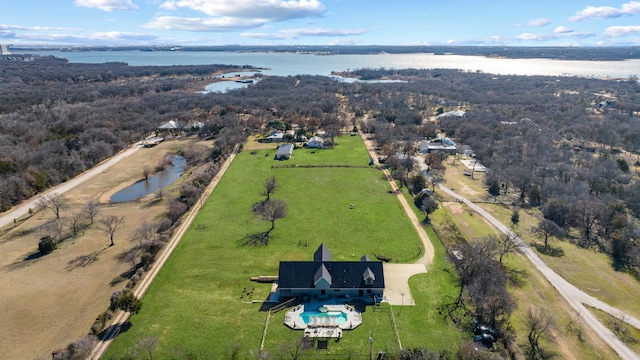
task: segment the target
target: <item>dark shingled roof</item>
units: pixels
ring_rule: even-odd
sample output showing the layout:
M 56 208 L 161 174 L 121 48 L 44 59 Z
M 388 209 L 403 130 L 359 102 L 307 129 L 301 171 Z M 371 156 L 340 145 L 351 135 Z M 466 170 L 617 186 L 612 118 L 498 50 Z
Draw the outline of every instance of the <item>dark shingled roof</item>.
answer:
M 381 261 L 326 261 L 322 263 L 326 268 L 331 277 L 331 289 L 376 288 L 384 288 L 383 266 Z M 282 289 L 314 289 L 314 278 L 321 265 L 316 261 L 281 261 L 279 269 L 278 287 Z M 375 276 L 372 285 L 366 285 L 363 276 L 368 267 Z
M 330 252 L 323 242 L 319 247 L 314 254 L 314 261 L 331 261 L 332 257 Z

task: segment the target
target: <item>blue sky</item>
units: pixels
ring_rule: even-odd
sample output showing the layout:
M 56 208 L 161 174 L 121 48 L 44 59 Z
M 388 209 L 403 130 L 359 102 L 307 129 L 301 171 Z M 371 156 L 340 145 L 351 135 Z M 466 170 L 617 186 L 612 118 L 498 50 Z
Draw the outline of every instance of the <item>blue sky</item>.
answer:
M 0 5 L 0 43 L 19 45 L 270 45 L 486 45 L 523 46 L 601 46 L 640 45 L 640 1 L 572 0 L 454 0 L 444 1 L 422 0 L 54 0 L 4 0 Z

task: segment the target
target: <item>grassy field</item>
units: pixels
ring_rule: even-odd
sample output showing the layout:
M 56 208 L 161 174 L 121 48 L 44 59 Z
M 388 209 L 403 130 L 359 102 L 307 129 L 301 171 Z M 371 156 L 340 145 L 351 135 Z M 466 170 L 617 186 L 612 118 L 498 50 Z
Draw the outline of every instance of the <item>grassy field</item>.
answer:
M 250 281 L 250 276 L 277 275 L 279 260 L 309 260 L 320 243 L 326 243 L 335 260 L 357 260 L 363 255 L 384 255 L 396 262 L 411 262 L 420 254 L 421 242 L 380 171 L 367 166 L 368 156 L 360 137 L 346 136 L 338 139 L 336 147 L 330 150 L 295 149 L 293 159 L 281 162 L 272 160 L 276 149 L 246 150 L 239 154 L 160 273 L 143 299 L 142 311 L 131 318 L 131 327 L 116 339 L 105 358 L 118 358 L 130 351 L 145 337 L 158 337 L 155 353 L 162 357 L 180 354 L 206 358 L 226 358 L 236 351 L 240 358 L 255 358 L 260 345 L 267 313 L 259 309 L 271 290 L 271 284 L 258 284 Z M 438 350 L 454 347 L 461 340 L 458 331 L 438 317 L 435 305 L 446 295 L 455 291 L 455 279 L 443 270 L 443 247 L 437 247 L 436 259 L 429 273 L 412 278 L 410 283 L 418 306 L 412 307 L 368 307 L 363 314 L 363 325 L 352 331 L 347 331 L 339 342 L 330 342 L 329 349 L 321 354 L 363 354 L 369 351 L 369 331 L 373 331 L 375 350 L 397 350 L 390 322 L 390 310 L 395 313 L 401 340 L 404 346 L 423 346 Z M 270 225 L 254 218 L 251 213 L 251 206 L 262 199 L 261 193 L 265 178 L 275 175 L 279 188 L 272 197 L 288 201 L 288 217 L 278 221 L 268 246 L 258 247 L 242 245 L 247 235 L 268 229 Z M 265 341 L 265 351 L 278 353 L 301 337 L 302 332 L 289 330 L 283 323 L 284 311 L 271 317 Z M 280 167 L 295 165 L 316 165 L 324 167 Z M 354 167 L 336 167 L 345 164 Z

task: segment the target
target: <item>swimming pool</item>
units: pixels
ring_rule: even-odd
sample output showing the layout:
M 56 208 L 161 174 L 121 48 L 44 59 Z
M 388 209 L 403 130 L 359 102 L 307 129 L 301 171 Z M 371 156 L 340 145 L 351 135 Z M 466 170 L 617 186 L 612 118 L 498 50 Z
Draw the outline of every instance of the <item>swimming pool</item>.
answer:
M 301 318 L 305 324 L 320 323 L 326 322 L 325 318 L 329 318 L 331 323 L 338 325 L 345 323 L 347 320 L 347 315 L 343 312 L 329 312 L 309 311 L 305 311 L 300 314 Z

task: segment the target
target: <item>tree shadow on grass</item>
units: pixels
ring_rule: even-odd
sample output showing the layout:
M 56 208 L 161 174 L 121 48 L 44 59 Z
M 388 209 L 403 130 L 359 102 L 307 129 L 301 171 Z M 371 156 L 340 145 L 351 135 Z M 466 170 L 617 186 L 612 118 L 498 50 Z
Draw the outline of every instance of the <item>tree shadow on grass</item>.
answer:
M 509 284 L 515 287 L 522 288 L 526 283 L 527 276 L 528 274 L 526 270 L 524 270 L 506 268 L 506 272 Z
M 241 239 L 242 240 L 242 244 L 246 246 L 252 246 L 256 247 L 261 246 L 267 246 L 271 237 L 269 231 L 264 231 L 266 232 L 261 232 L 254 234 L 252 234 L 248 235 Z
M 540 253 L 548 256 L 557 257 L 562 257 L 566 254 L 564 254 L 564 250 L 561 248 L 557 248 L 550 246 L 545 247 L 543 244 L 534 243 L 530 244 Z
M 135 267 L 137 268 L 129 270 L 122 273 L 118 276 L 113 279 L 110 283 L 110 286 L 113 287 L 117 285 L 122 282 L 129 280 L 136 272 L 138 268 L 138 266 Z
M 132 325 L 130 321 L 126 321 L 123 323 L 113 324 L 102 331 L 97 337 L 102 341 L 106 341 L 111 340 L 118 336 L 118 335 L 126 332 L 130 329 Z
M 34 263 L 42 257 L 48 254 L 40 251 L 36 251 L 28 255 L 23 259 L 15 262 L 6 266 L 7 269 L 11 271 L 21 269 Z
M 95 262 L 99 259 L 99 255 L 103 253 L 107 248 L 96 251 L 90 254 L 86 255 L 81 255 L 69 261 L 66 268 L 69 271 L 74 270 L 78 268 L 83 268 L 89 266 Z

